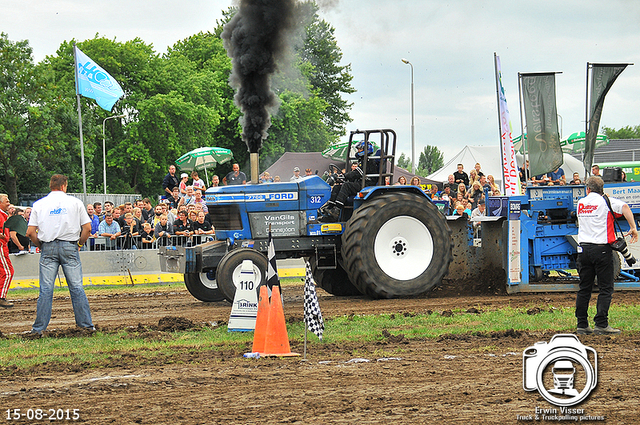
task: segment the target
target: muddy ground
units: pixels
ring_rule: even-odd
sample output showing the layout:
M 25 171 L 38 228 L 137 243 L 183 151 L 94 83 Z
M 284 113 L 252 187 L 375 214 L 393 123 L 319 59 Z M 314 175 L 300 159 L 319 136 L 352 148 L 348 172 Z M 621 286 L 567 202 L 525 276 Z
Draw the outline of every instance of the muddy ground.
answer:
M 482 423 L 495 424 L 527 422 L 517 417 L 535 416 L 536 409 L 553 409 L 537 392 L 525 392 L 522 387 L 522 351 L 538 341 L 549 341 L 554 334 L 507 331 L 493 334 L 446 336 L 437 340 L 409 339 L 387 333 L 381 341 L 371 343 L 313 344 L 306 359 L 242 359 L 242 352 L 200 353 L 185 351 L 161 364 L 129 366 L 124 357 L 103 368 L 97 369 L 82 365 L 59 366 L 45 365 L 33 370 L 13 370 L 0 366 L 0 400 L 4 422 L 48 423 L 49 409 L 78 409 L 79 419 L 66 421 L 93 424 L 227 424 L 280 423 L 300 424 L 317 423 L 392 423 L 397 424 L 450 423 Z M 190 296 L 186 290 L 151 289 L 145 294 L 90 295 L 89 299 L 95 324 L 105 331 L 129 327 L 151 328 L 166 331 L 228 320 L 230 306 L 226 303 L 202 303 Z M 593 423 L 622 424 L 637 423 L 640 416 L 638 357 L 640 346 L 640 334 L 628 332 L 616 337 L 584 336 L 580 340 L 598 352 L 598 386 L 580 407 L 584 414 L 605 419 Z M 355 314 L 443 312 L 449 310 L 474 308 L 485 311 L 506 306 L 539 308 L 573 306 L 574 294 L 548 294 L 508 295 L 489 293 L 482 295 L 467 294 L 446 286 L 426 296 L 412 299 L 374 301 L 361 297 L 337 298 L 318 290 L 324 318 Z M 0 331 L 8 336 L 29 330 L 35 316 L 36 299 L 17 300 L 13 309 L 0 310 Z M 49 337 L 73 334 L 73 315 L 68 297 L 56 297 Z M 285 314 L 289 321 L 302 320 L 302 285 L 284 288 Z M 7 409 L 19 409 L 24 413 L 29 409 L 44 409 L 45 417 L 41 420 L 7 420 Z M 614 294 L 614 299 L 633 304 L 640 302 L 640 291 Z M 302 344 L 294 343 L 291 350 L 302 352 Z M 398 353 L 387 357 L 380 353 Z

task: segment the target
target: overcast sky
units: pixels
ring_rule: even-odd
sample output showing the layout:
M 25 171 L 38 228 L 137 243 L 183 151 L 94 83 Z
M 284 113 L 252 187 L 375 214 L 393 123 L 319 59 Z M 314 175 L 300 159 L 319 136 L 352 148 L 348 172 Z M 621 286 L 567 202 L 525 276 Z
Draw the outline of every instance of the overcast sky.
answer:
M 601 124 L 615 128 L 640 124 L 640 3 L 636 0 L 519 0 L 463 0 L 446 2 L 441 0 L 321 0 L 321 16 L 334 27 L 337 41 L 344 54 L 343 64 L 351 63 L 356 93 L 347 98 L 353 103 L 352 122 L 347 129 L 391 128 L 397 131 L 399 142 L 398 151 L 411 155 L 411 68 L 400 60 L 406 57 L 414 66 L 416 153 L 420 152 L 426 144 L 437 146 L 448 160 L 466 145 L 498 145 L 499 138 L 493 53 L 500 55 L 507 100 L 510 108 L 514 136 L 520 134 L 518 72 L 563 72 L 556 77 L 557 105 L 564 137 L 575 131 L 584 131 L 586 63 L 636 63 L 621 74 L 606 99 Z M 152 1 L 34 0 L 0 0 L 0 31 L 7 33 L 12 41 L 28 39 L 33 48 L 35 62 L 54 54 L 63 40 L 81 41 L 98 35 L 124 42 L 136 37 L 153 44 L 157 52 L 162 53 L 177 41 L 201 31 L 213 30 L 222 13 L 234 2 L 221 0 Z

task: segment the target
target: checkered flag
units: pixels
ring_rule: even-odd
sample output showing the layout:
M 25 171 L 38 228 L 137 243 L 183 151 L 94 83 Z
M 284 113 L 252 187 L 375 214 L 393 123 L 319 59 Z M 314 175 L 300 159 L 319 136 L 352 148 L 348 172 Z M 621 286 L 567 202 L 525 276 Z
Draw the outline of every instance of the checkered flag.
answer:
M 310 263 L 307 260 L 306 265 L 306 274 L 304 292 L 304 321 L 309 330 L 317 335 L 321 341 L 324 329 L 324 323 L 321 312 L 315 288 L 315 283 L 312 275 Z
M 274 285 L 280 287 L 279 277 L 277 271 L 277 265 L 276 260 L 275 249 L 272 237 L 271 226 L 269 227 L 268 244 L 268 259 L 267 280 L 266 284 L 267 284 L 269 290 L 271 291 Z

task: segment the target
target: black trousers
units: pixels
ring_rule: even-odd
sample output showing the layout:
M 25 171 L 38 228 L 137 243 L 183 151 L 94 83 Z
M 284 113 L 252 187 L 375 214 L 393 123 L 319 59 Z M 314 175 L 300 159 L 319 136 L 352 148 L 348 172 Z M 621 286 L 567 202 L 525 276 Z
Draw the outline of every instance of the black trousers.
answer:
M 362 187 L 360 181 L 354 182 L 347 181 L 343 183 L 338 194 L 336 198 L 336 202 L 342 206 L 346 204 L 347 199 L 351 196 L 355 196 L 359 192 Z
M 584 328 L 588 327 L 588 309 L 595 278 L 597 275 L 599 292 L 597 302 L 597 307 L 596 314 L 594 318 L 595 325 L 599 327 L 608 327 L 608 313 L 612 297 L 614 285 L 614 271 L 612 249 L 608 244 L 581 244 L 582 252 L 578 254 L 578 259 L 577 263 L 580 280 L 579 290 L 577 294 L 575 315 L 577 319 L 577 327 Z

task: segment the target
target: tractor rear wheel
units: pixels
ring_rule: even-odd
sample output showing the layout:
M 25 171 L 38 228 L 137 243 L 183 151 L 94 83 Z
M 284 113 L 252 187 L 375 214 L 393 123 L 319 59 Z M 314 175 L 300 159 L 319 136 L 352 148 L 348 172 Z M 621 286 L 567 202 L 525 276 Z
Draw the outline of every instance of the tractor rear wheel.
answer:
M 387 298 L 413 296 L 429 291 L 439 284 L 447 273 L 452 259 L 452 251 L 453 243 L 450 230 L 445 218 L 431 201 L 421 194 L 404 192 L 390 192 L 381 195 L 367 202 L 355 211 L 346 225 L 346 229 L 342 237 L 342 253 L 350 280 L 361 292 L 374 298 Z
M 201 301 L 208 302 L 223 301 L 225 297 L 217 283 L 216 278 L 216 269 L 212 269 L 201 273 L 188 273 L 184 274 L 185 285 L 189 292 L 197 299 Z
M 256 279 L 255 286 L 266 283 L 267 265 L 267 259 L 262 253 L 250 248 L 240 248 L 227 252 L 218 265 L 216 275 L 218 284 L 224 296 L 229 302 L 233 303 L 236 289 L 235 282 L 239 282 L 242 268 L 242 264 L 244 260 L 251 260 L 253 263 L 253 267 Z
M 336 269 L 318 269 L 316 258 L 315 256 L 310 256 L 309 261 L 314 280 L 322 289 L 331 294 L 337 296 L 342 296 L 363 295 L 351 282 L 347 273 L 339 263 L 336 265 Z

